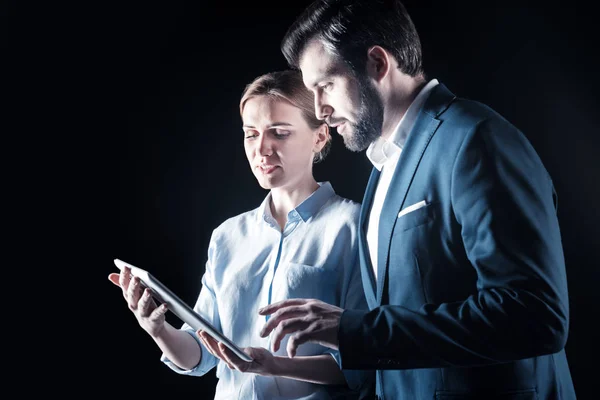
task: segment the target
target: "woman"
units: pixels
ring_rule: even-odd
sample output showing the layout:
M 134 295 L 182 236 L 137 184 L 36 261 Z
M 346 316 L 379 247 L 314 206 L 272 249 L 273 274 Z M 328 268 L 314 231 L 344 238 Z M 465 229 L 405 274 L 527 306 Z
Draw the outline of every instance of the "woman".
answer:
M 343 398 L 349 398 L 372 381 L 372 372 L 350 371 L 342 373 L 337 362 L 337 352 L 315 344 L 301 345 L 295 358 L 288 358 L 285 352 L 286 342 L 273 346 L 268 337 L 261 338 L 259 332 L 266 319 L 257 312 L 264 305 L 288 298 L 315 298 L 346 308 L 366 308 L 357 259 L 357 225 L 360 205 L 336 195 L 330 183 L 315 181 L 312 165 L 326 157 L 331 139 L 327 125 L 315 118 L 313 94 L 305 88 L 298 71 L 281 71 L 260 76 L 245 88 L 239 105 L 243 124 L 245 152 L 252 170 L 260 185 L 270 191 L 259 207 L 226 220 L 213 231 L 208 250 L 208 259 L 195 309 L 254 358 L 252 363 L 243 362 L 203 332 L 196 332 L 185 324 L 178 330 L 165 321 L 166 306 L 157 307 L 147 291 L 142 292 L 137 278 L 132 278 L 127 270 L 108 276 L 112 282 L 122 287 L 130 308 L 142 326 L 163 352 L 161 360 L 177 373 L 202 376 L 216 366 L 219 378 L 214 399 L 329 399 L 343 387 L 349 391 Z

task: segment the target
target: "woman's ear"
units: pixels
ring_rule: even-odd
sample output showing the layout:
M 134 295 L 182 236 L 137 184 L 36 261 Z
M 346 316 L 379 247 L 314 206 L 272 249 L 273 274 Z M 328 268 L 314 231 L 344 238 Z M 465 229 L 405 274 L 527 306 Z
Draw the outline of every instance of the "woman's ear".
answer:
M 315 140 L 313 148 L 313 153 L 319 153 L 327 143 L 330 137 L 329 126 L 324 123 L 316 130 Z

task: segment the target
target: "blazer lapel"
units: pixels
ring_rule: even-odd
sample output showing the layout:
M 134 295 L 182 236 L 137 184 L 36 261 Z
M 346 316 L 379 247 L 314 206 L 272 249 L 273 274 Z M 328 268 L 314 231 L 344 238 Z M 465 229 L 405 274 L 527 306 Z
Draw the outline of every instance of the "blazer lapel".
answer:
M 366 238 L 366 232 L 368 221 L 368 217 L 377 183 L 380 175 L 380 171 L 373 167 L 364 196 L 360 212 L 359 223 L 359 231 L 358 235 L 359 241 L 359 252 L 361 271 L 361 275 L 366 298 L 368 304 L 371 309 L 376 306 L 376 298 L 375 294 L 376 288 L 376 284 L 367 241 Z
M 388 259 L 392 232 L 397 220 L 397 215 L 403 206 L 407 193 L 420 161 L 430 141 L 441 122 L 437 116 L 446 109 L 455 97 L 441 82 L 433 91 L 425 103 L 406 141 L 392 178 L 383 206 L 380 218 L 378 236 L 377 305 L 381 305 L 383 290 L 387 277 Z

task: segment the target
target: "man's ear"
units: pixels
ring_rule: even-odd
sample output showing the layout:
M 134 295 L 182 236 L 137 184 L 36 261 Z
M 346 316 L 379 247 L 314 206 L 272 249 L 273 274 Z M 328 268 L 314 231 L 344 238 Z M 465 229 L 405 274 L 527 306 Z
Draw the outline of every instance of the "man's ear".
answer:
M 387 75 L 390 70 L 391 66 L 391 56 L 385 49 L 380 46 L 373 46 L 368 49 L 367 57 L 366 70 L 368 76 L 378 82 L 379 82 Z

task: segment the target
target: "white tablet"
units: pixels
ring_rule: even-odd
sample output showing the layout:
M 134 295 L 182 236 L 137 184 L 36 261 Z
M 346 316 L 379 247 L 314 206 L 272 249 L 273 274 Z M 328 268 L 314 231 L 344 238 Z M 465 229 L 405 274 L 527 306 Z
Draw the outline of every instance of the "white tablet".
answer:
M 195 330 L 203 329 L 216 340 L 223 343 L 240 358 L 247 362 L 253 361 L 253 359 L 219 331 L 211 324 L 200 315 L 193 310 L 193 309 L 147 271 L 141 268 L 132 265 L 116 258 L 113 263 L 122 271 L 125 266 L 130 268 L 132 274 L 140 279 L 142 285 L 149 288 L 156 299 L 167 304 L 169 310 L 184 322 L 188 324 Z

